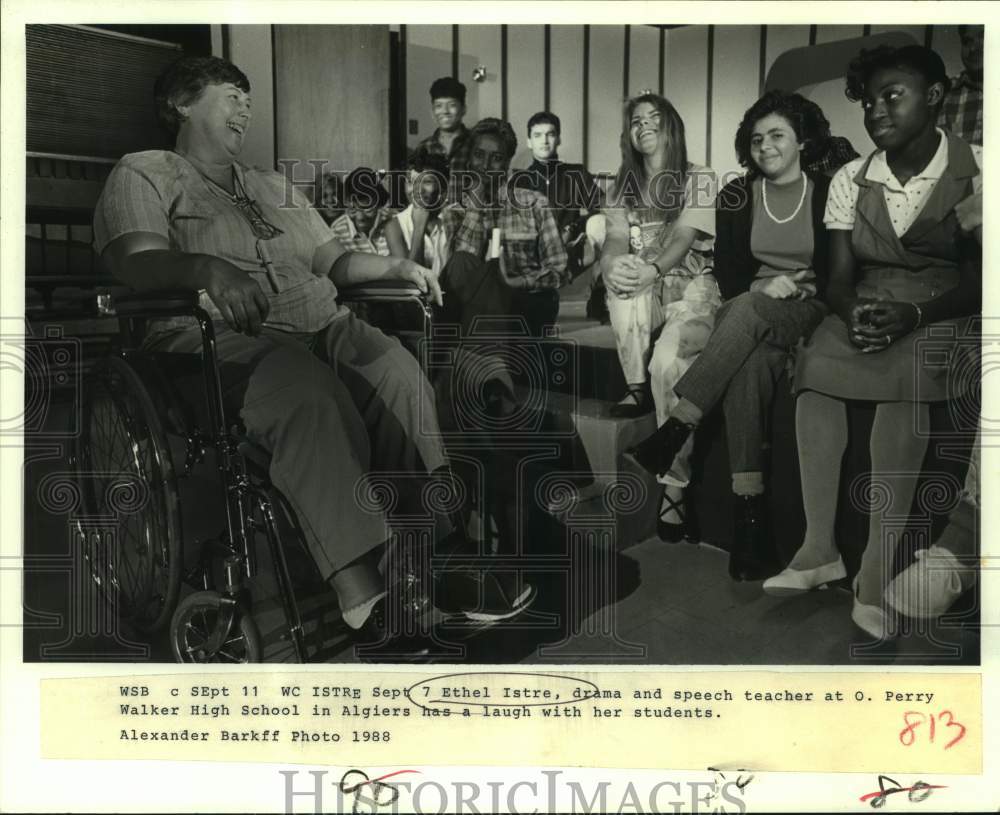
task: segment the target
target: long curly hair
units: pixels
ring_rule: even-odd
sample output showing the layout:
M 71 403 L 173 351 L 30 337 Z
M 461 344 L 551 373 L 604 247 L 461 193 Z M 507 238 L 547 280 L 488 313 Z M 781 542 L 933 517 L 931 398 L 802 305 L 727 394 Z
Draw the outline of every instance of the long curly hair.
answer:
M 761 172 L 751 157 L 750 147 L 753 130 L 758 121 L 771 114 L 778 114 L 790 124 L 803 148 L 801 162 L 804 167 L 825 153 L 831 135 L 829 122 L 817 104 L 796 93 L 790 93 L 780 90 L 772 90 L 756 101 L 745 113 L 735 135 L 735 149 L 739 164 L 747 169 L 748 175 L 755 177 Z
M 612 199 L 618 206 L 651 208 L 662 216 L 665 222 L 673 220 L 683 207 L 688 171 L 688 163 L 684 123 L 674 106 L 665 98 L 657 94 L 645 93 L 628 100 L 623 109 L 623 121 L 620 143 L 622 161 L 616 176 Z M 660 113 L 660 126 L 667 136 L 664 152 L 663 168 L 653 179 L 647 176 L 643 155 L 633 147 L 630 134 L 632 114 L 641 103 L 651 104 Z

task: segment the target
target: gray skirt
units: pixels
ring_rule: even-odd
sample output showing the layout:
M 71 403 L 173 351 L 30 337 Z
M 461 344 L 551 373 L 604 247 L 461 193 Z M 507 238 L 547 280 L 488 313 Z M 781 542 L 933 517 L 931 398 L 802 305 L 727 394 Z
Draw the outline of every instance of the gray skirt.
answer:
M 979 337 L 970 318 L 943 321 L 924 326 L 894 342 L 882 351 L 863 353 L 849 342 L 846 325 L 839 316 L 829 315 L 817 328 L 808 344 L 798 350 L 794 379 L 795 393 L 811 390 L 846 400 L 932 402 L 946 401 L 960 397 L 979 384 L 978 360 Z

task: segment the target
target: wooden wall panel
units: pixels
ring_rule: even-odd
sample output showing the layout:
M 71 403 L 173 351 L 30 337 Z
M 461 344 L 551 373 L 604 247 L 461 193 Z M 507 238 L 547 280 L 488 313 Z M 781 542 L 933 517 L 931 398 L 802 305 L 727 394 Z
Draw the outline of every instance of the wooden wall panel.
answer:
M 252 111 L 251 126 L 246 135 L 241 158 L 248 165 L 271 169 L 275 169 L 274 85 L 272 63 L 272 29 L 270 25 L 234 25 L 228 27 L 230 58 L 247 76 L 251 83 Z
M 589 114 L 587 124 L 589 136 L 589 169 L 594 172 L 615 172 L 620 163 L 621 156 L 619 142 L 621 129 L 622 105 L 624 101 L 623 82 L 624 26 L 595 25 L 590 28 L 591 33 L 590 44 Z
M 665 31 L 664 92 L 684 117 L 691 160 L 704 163 L 710 154 L 712 167 L 721 171 L 736 169 L 732 140 L 741 115 L 757 97 L 760 83 L 780 54 L 809 44 L 811 25 L 773 25 L 715 26 L 710 90 L 709 86 L 708 25 L 688 25 Z M 550 107 L 563 121 L 562 158 L 568 161 L 582 161 L 584 137 L 588 145 L 588 163 L 593 171 L 615 171 L 619 161 L 620 107 L 626 95 L 634 95 L 645 87 L 659 88 L 659 31 L 655 26 L 631 25 L 629 40 L 628 89 L 625 88 L 624 25 L 591 25 L 590 30 L 588 104 L 584 123 L 583 74 L 583 26 L 552 25 Z M 508 115 L 522 145 L 514 166 L 523 166 L 528 160 L 524 145 L 524 120 L 544 102 L 543 26 L 510 26 L 508 42 Z M 420 117 L 426 109 L 426 85 L 436 76 L 450 73 L 451 31 L 449 26 L 408 26 L 407 73 L 423 72 L 419 89 L 409 80 L 409 117 Z M 835 130 L 855 140 L 860 151 L 870 146 L 853 106 L 843 97 L 842 79 L 834 79 L 803 90 L 823 107 Z M 498 37 L 481 26 L 460 27 L 462 80 L 469 84 L 466 68 L 481 62 L 499 73 Z M 957 26 L 932 26 L 932 44 L 944 58 L 950 74 L 961 71 Z M 817 25 L 816 40 L 819 44 L 862 36 L 864 28 L 861 24 Z M 905 31 L 923 44 L 928 28 L 919 25 L 871 26 L 872 32 Z M 477 91 L 477 99 L 497 99 L 501 89 L 488 83 Z M 431 71 L 421 62 L 429 58 L 436 65 Z M 475 113 L 486 115 L 481 103 Z
M 551 69 L 550 108 L 560 117 L 562 125 L 562 140 L 560 154 L 564 161 L 579 162 L 583 160 L 583 26 L 553 25 L 551 29 Z
M 817 25 L 817 31 L 816 42 L 817 44 L 863 36 L 863 25 Z
M 526 167 L 531 161 L 530 151 L 527 147 L 527 121 L 535 113 L 544 109 L 545 96 L 544 51 L 544 26 L 517 25 L 508 27 L 508 118 L 517 135 L 519 148 L 513 166 Z
M 685 123 L 689 160 L 699 164 L 707 163 L 708 145 L 706 136 L 707 116 L 707 71 L 708 37 L 707 26 L 691 26 L 668 30 L 666 37 L 666 66 L 665 95 L 677 109 Z
M 746 110 L 758 97 L 759 28 L 754 26 L 715 26 L 712 106 L 711 165 L 723 182 L 725 173 L 733 173 L 740 169 L 735 156 L 734 141 L 736 130 Z
M 649 88 L 655 92 L 659 91 L 659 30 L 651 26 L 643 25 L 632 25 L 630 39 L 630 63 L 628 96 L 637 95 L 641 90 Z
M 770 69 L 776 59 L 785 52 L 791 49 L 808 45 L 810 25 L 790 25 L 786 26 L 768 25 L 766 33 L 766 53 L 765 76 Z
M 387 26 L 361 25 L 275 25 L 277 159 L 327 159 L 334 171 L 347 171 L 358 165 L 387 168 L 389 156 L 389 34 Z
M 429 94 L 430 84 L 439 77 L 452 75 L 452 27 L 448 25 L 406 25 L 406 83 L 407 119 L 417 122 L 416 134 L 407 130 L 406 143 L 411 148 L 434 131 L 436 126 L 432 118 Z
M 459 79 L 467 86 L 467 108 L 466 123 L 469 127 L 482 118 L 491 117 L 501 117 L 501 27 L 497 25 L 461 25 L 459 29 Z M 484 82 L 475 82 L 472 78 L 473 71 L 478 64 L 486 65 L 486 76 Z

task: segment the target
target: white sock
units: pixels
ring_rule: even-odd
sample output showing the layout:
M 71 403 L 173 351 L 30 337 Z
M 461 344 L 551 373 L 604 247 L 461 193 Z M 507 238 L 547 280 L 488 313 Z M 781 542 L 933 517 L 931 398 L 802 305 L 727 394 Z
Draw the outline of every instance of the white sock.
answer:
M 342 612 L 342 616 L 345 623 L 351 628 L 357 630 L 363 626 L 369 617 L 374 607 L 388 592 L 382 591 L 363 603 L 362 603 Z

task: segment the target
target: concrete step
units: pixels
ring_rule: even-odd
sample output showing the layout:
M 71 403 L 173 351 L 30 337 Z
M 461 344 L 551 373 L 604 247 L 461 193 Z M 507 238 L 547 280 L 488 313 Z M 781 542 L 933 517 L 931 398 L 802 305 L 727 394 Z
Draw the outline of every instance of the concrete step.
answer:
M 652 412 L 633 419 L 611 417 L 609 411 L 616 402 L 550 391 L 545 394 L 545 415 L 538 444 L 544 445 L 546 440 L 558 440 L 561 453 L 558 463 L 546 462 L 543 472 L 536 474 L 535 495 L 557 495 L 561 484 L 574 484 L 582 501 L 568 508 L 561 518 L 564 524 L 577 526 L 614 520 L 616 527 L 616 543 L 618 547 L 628 546 L 646 539 L 654 533 L 661 489 L 654 477 L 624 461 L 622 453 L 655 430 L 655 417 Z M 526 399 L 530 395 L 522 392 L 519 398 Z

